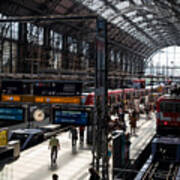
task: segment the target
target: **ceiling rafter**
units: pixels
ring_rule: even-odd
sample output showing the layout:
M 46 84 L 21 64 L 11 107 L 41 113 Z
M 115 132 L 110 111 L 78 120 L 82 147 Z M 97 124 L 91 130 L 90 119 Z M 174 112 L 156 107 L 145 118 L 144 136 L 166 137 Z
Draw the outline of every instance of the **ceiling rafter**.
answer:
M 163 46 L 169 46 L 173 44 L 180 45 L 180 3 L 175 0 L 128 0 L 66 0 L 31 0 L 27 1 L 17 0 L 9 0 L 3 3 L 0 3 L 0 10 L 3 9 L 3 13 L 7 9 L 7 15 L 38 15 L 57 14 L 70 14 L 81 15 L 81 13 L 89 15 L 95 14 L 107 19 L 108 23 L 108 38 L 112 39 L 119 43 L 123 46 L 127 46 L 127 48 L 132 50 L 147 56 Z M 58 32 L 67 33 L 67 28 L 70 35 L 83 37 L 85 32 L 91 33 L 91 29 L 95 29 L 96 24 L 93 22 L 78 22 L 64 23 L 56 23 L 50 25 Z M 44 4 L 43 3 L 49 7 L 45 10 L 40 6 Z M 39 21 L 36 24 L 42 25 Z M 9 8 L 5 8 L 9 5 Z M 13 10 L 14 6 L 16 8 Z

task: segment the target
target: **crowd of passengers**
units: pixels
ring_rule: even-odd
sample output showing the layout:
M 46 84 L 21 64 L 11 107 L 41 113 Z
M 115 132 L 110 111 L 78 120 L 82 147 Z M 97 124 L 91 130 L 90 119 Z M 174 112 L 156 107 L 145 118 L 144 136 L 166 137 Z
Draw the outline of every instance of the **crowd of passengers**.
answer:
M 128 114 L 129 119 L 130 131 L 130 135 L 136 135 L 137 123 L 138 119 L 139 121 L 140 115 L 141 113 L 146 115 L 146 119 L 148 120 L 151 119 L 150 115 L 153 110 L 154 112 L 154 104 L 152 103 L 142 103 L 142 102 L 138 105 L 131 102 L 124 102 L 112 106 L 109 117 L 110 119 L 109 125 L 110 131 L 117 130 L 122 130 L 125 132 L 126 132 L 127 126 L 125 120 L 125 114 Z M 112 115 L 116 118 L 112 120 L 111 115 Z

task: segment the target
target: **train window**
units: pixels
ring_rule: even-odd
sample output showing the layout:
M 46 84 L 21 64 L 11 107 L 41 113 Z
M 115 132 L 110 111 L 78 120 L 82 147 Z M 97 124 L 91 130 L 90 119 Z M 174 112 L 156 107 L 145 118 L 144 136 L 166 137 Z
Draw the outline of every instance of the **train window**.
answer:
M 175 106 L 175 112 L 180 113 L 180 103 L 176 103 Z
M 170 102 L 161 102 L 160 105 L 160 111 L 163 112 L 176 112 L 175 104 Z

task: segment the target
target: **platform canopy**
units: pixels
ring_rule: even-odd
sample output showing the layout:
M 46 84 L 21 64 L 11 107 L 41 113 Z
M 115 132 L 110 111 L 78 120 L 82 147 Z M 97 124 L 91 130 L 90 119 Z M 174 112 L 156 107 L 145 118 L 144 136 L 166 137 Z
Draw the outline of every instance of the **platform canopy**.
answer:
M 0 2 L 0 11 L 6 15 L 15 16 L 50 15 L 54 15 L 56 14 L 66 16 L 76 15 L 81 16 L 98 15 L 108 20 L 108 44 L 115 44 L 127 50 L 132 51 L 144 57 L 145 59 L 157 51 L 167 46 L 180 45 L 180 0 L 7 0 Z M 61 33 L 73 35 L 79 38 L 83 38 L 91 40 L 91 35 L 96 26 L 95 21 L 75 21 L 71 21 L 55 23 L 50 24 L 51 28 Z M 38 24 L 37 20 L 36 24 Z

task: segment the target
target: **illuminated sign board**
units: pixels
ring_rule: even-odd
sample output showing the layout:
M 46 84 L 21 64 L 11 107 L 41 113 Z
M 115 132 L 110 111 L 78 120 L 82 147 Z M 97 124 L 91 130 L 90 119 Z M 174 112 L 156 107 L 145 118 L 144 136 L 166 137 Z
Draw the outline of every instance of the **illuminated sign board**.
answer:
M 42 96 L 35 96 L 35 102 L 38 103 L 48 103 L 63 104 L 80 104 L 81 100 L 81 98 L 79 96 L 75 97 L 58 97 Z
M 1 98 L 2 101 L 5 102 L 20 102 L 21 98 L 20 96 L 14 95 L 2 95 Z
M 24 110 L 23 108 L 9 107 L 0 107 L 0 120 L 5 120 L 17 122 L 22 122 L 24 119 Z
M 64 110 L 54 109 L 53 114 L 53 123 L 56 124 L 63 124 L 80 125 L 87 125 L 88 123 L 88 112 L 79 110 Z

